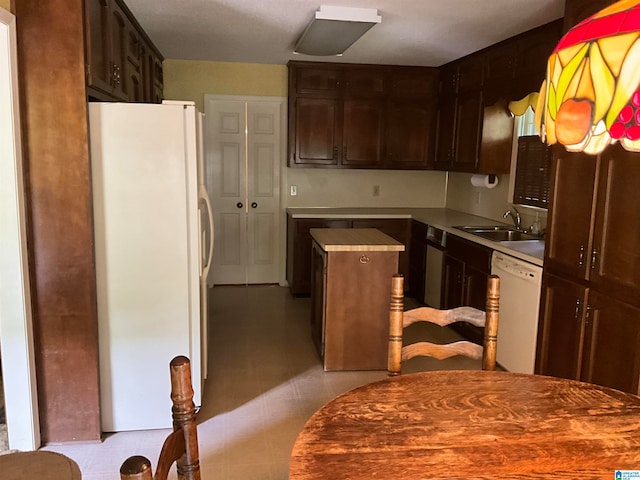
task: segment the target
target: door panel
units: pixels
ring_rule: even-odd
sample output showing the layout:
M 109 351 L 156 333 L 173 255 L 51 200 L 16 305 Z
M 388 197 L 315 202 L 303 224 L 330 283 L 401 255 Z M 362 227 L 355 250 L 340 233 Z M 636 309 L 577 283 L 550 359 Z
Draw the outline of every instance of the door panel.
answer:
M 226 267 L 241 267 L 243 262 L 242 247 L 243 241 L 242 241 L 244 229 L 242 224 L 243 216 L 233 213 L 229 214 L 221 213 L 218 219 L 218 224 L 221 230 L 225 231 L 225 235 L 216 240 L 216 251 L 214 257 L 216 260 L 214 268 L 221 271 Z
M 617 144 L 606 149 L 603 153 L 600 179 L 598 189 L 597 213 L 594 234 L 594 244 L 592 252 L 591 281 L 599 289 L 624 300 L 640 297 L 640 225 L 632 213 L 640 210 L 640 195 L 636 179 L 640 176 L 640 164 L 637 153 L 628 152 Z
M 582 380 L 589 382 L 607 386 L 631 393 L 638 394 L 638 381 L 640 374 L 640 355 L 636 355 L 640 341 L 640 309 L 598 294 L 592 290 L 589 300 L 590 308 L 586 319 L 589 342 L 584 357 L 584 364 Z
M 338 101 L 334 99 L 298 98 L 296 102 L 295 111 L 296 132 L 293 164 L 309 164 L 338 165 L 338 150 L 339 141 L 337 128 L 338 122 Z
M 536 372 L 541 374 L 579 380 L 584 330 L 582 321 L 587 303 L 587 290 L 580 285 L 546 274 L 543 278 L 541 313 L 541 329 L 538 334 L 539 339 Z
M 244 246 L 246 242 L 246 204 L 245 200 L 246 154 L 244 135 L 245 115 L 243 105 L 236 105 L 232 102 L 218 102 L 213 111 L 207 111 L 205 118 L 206 131 L 205 140 L 205 155 L 207 166 L 211 171 L 212 184 L 209 189 L 212 195 L 212 205 L 214 213 L 214 245 L 212 275 L 214 284 L 241 284 L 246 282 Z
M 343 141 L 342 165 L 373 167 L 382 167 L 382 145 L 383 117 L 384 111 L 382 103 L 375 103 L 371 101 L 345 100 L 344 106 Z
M 591 242 L 590 231 L 594 209 L 594 188 L 599 162 L 599 157 L 581 153 L 569 153 L 563 147 L 553 148 L 551 206 L 549 214 L 545 257 L 545 267 L 549 272 L 565 274 L 578 278 L 587 279 L 587 269 L 590 258 Z
M 248 181 L 247 203 L 249 231 L 248 244 L 248 283 L 278 283 L 279 250 L 277 241 L 279 224 L 279 173 L 281 137 L 280 105 L 275 102 L 249 102 L 247 123 L 249 156 L 247 169 Z

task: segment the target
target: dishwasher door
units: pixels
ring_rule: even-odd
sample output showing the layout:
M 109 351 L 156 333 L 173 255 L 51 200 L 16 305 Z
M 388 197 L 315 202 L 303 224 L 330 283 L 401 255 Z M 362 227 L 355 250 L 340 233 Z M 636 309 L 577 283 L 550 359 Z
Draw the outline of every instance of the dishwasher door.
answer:
M 500 300 L 497 351 L 497 362 L 508 371 L 530 374 L 534 372 L 542 273 L 542 268 L 538 266 L 510 256 L 498 251 L 493 251 L 491 273 L 500 276 Z

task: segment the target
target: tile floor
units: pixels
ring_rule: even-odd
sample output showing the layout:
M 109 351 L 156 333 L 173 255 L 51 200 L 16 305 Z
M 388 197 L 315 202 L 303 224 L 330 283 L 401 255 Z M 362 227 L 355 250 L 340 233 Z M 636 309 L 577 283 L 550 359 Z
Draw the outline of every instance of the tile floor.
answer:
M 387 377 L 384 371 L 350 372 L 324 372 L 311 340 L 308 325 L 310 302 L 308 298 L 293 298 L 286 288 L 276 286 L 220 287 L 211 289 L 209 377 L 205 384 L 202 407 L 198 416 L 198 428 L 202 477 L 230 480 L 286 480 L 288 476 L 288 459 L 296 437 L 307 419 L 322 405 L 339 394 L 360 385 Z M 117 479 L 120 464 L 130 455 L 137 454 L 147 456 L 155 466 L 161 445 L 169 430 L 125 432 L 108 435 L 100 443 L 45 446 L 45 450 L 57 451 L 74 459 L 80 466 L 84 480 Z M 481 363 L 464 358 L 456 358 L 439 362 L 432 359 L 414 359 L 404 367 L 404 372 L 437 369 L 479 369 Z M 451 330 L 430 327 L 431 335 L 446 340 L 457 338 Z

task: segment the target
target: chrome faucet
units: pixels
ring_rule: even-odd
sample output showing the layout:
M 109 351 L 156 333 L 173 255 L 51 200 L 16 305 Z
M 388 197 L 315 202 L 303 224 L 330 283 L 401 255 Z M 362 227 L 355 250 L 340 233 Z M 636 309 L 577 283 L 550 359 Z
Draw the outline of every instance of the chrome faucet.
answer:
M 520 213 L 519 213 L 515 207 L 511 209 L 506 211 L 502 217 L 506 219 L 509 216 L 511 216 L 514 223 L 516 229 L 520 230 L 522 226 Z

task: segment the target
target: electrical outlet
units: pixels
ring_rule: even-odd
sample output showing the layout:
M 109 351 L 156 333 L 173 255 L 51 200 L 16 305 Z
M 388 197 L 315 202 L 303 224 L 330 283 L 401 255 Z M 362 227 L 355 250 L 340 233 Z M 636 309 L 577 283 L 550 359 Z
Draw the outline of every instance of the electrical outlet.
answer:
M 379 196 L 380 192 L 380 186 L 378 185 L 374 185 L 373 188 L 373 196 Z
M 296 196 L 297 194 L 297 189 L 296 185 L 291 185 L 290 188 L 290 196 Z

